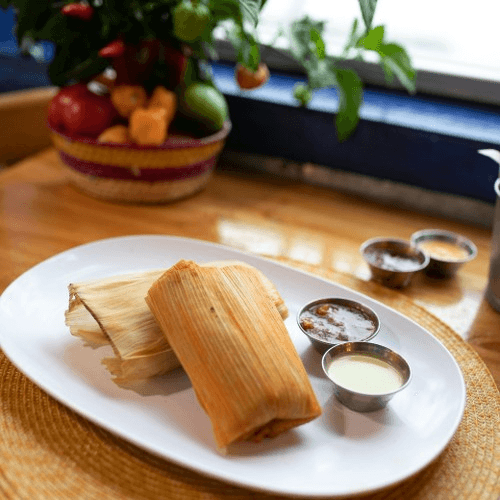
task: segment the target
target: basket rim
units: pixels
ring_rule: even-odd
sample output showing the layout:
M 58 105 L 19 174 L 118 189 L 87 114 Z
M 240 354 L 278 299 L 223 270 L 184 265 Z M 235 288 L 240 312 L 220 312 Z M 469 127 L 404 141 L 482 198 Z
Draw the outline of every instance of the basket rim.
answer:
M 225 139 L 228 135 L 232 128 L 232 124 L 230 120 L 226 120 L 220 130 L 210 135 L 200 138 L 195 138 L 184 135 L 175 135 L 169 136 L 165 142 L 159 145 L 143 145 L 132 143 L 125 144 L 106 142 L 100 142 L 95 139 L 83 136 L 73 136 L 63 132 L 48 122 L 47 125 L 53 134 L 57 135 L 69 142 L 75 142 L 87 144 L 90 146 L 111 148 L 121 150 L 154 150 L 159 151 L 177 149 L 184 149 L 200 147 L 215 143 Z

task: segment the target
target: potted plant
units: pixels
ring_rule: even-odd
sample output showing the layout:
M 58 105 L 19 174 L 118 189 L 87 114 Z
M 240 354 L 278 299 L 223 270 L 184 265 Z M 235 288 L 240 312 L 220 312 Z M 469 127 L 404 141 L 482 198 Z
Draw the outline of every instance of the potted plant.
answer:
M 236 55 L 235 78 L 241 89 L 252 89 L 264 85 L 269 77 L 269 69 L 261 59 L 255 29 L 265 0 L 86 0 L 79 1 L 41 0 L 0 0 L 0 7 L 14 6 L 17 16 L 16 33 L 20 46 L 26 49 L 42 40 L 54 43 L 55 55 L 49 66 L 49 76 L 53 84 L 61 88 L 49 106 L 48 121 L 56 146 L 72 180 L 82 189 L 94 195 L 116 200 L 153 202 L 177 199 L 201 189 L 208 180 L 231 127 L 226 100 L 213 81 L 209 62 L 217 58 L 215 34 L 218 27 L 225 29 Z M 351 59 L 360 58 L 367 51 L 376 52 L 388 76 L 397 75 L 410 91 L 414 90 L 414 73 L 405 50 L 399 45 L 385 42 L 383 26 L 372 27 L 375 0 L 359 0 L 364 22 L 363 28 L 355 21 L 343 54 L 337 57 L 327 55 L 323 38 L 324 23 L 305 18 L 295 22 L 286 30 L 290 40 L 289 51 L 303 66 L 307 81 L 293 89 L 298 105 L 307 106 L 315 89 L 334 86 L 339 90 L 340 104 L 335 120 L 339 140 L 346 140 L 357 125 L 362 97 L 362 84 L 355 71 L 344 64 Z

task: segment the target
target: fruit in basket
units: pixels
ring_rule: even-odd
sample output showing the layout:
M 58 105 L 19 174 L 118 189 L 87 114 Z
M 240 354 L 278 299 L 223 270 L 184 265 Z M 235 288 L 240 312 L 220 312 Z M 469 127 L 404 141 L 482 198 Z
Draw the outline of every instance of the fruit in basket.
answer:
M 200 124 L 209 132 L 214 132 L 220 130 L 228 116 L 228 110 L 227 103 L 221 92 L 211 85 L 204 83 L 195 82 L 189 85 L 183 93 L 179 103 L 179 111 L 183 116 Z
M 177 111 L 177 96 L 175 92 L 169 90 L 162 86 L 157 86 L 154 90 L 148 102 L 147 106 L 149 109 L 158 108 L 164 108 L 167 112 L 166 120 L 168 125 L 171 123 L 174 118 Z
M 135 109 L 145 107 L 148 98 L 145 88 L 139 85 L 117 85 L 111 91 L 111 100 L 114 106 L 120 115 L 125 118 L 129 118 Z
M 109 97 L 95 94 L 88 89 L 86 84 L 79 83 L 61 89 L 52 100 L 49 106 L 48 117 L 49 123 L 56 128 L 60 128 L 71 135 L 83 135 L 96 136 L 112 125 L 117 116 L 117 112 L 114 107 Z
M 103 143 L 105 142 L 109 143 L 124 144 L 131 143 L 129 136 L 128 127 L 122 124 L 118 124 L 108 128 L 101 133 L 97 139 L 98 141 Z
M 130 118 L 128 131 L 129 135 L 133 142 L 142 145 L 157 145 L 161 144 L 166 140 L 168 132 L 167 117 L 167 111 L 162 108 L 157 108 L 149 109 L 137 108 L 132 114 Z

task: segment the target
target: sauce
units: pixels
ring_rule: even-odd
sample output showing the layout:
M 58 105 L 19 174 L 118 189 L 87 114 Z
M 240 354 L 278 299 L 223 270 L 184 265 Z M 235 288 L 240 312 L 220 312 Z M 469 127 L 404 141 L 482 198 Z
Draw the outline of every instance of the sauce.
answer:
M 387 362 L 369 355 L 359 354 L 345 355 L 333 360 L 328 367 L 327 371 L 332 380 L 343 387 L 356 392 L 367 394 L 379 394 L 392 392 L 400 388 L 403 384 L 403 379 L 399 372 Z
M 425 240 L 418 244 L 420 248 L 428 253 L 432 258 L 451 261 L 460 261 L 467 258 L 469 254 L 465 248 L 451 242 L 440 240 Z
M 329 342 L 364 340 L 376 331 L 376 325 L 372 319 L 367 316 L 364 312 L 355 308 L 338 304 L 331 304 L 326 303 L 314 305 L 305 310 L 300 316 L 299 321 L 302 327 L 309 334 L 317 339 Z
M 411 272 L 420 269 L 421 263 L 418 257 L 409 255 L 397 254 L 388 250 L 376 250 L 374 249 L 367 253 L 367 257 L 370 263 L 376 267 L 390 271 Z

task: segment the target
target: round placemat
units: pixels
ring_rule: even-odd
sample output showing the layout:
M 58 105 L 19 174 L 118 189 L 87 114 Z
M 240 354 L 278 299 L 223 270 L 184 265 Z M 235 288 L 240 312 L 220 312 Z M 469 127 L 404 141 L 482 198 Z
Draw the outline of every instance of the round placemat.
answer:
M 91 423 L 50 397 L 16 369 L 4 355 L 0 353 L 0 393 L 2 409 L 0 416 L 0 495 L 7 499 L 42 499 L 66 500 L 70 498 L 99 499 L 143 499 L 206 500 L 217 499 L 238 500 L 286 498 L 245 490 L 201 475 L 154 456 Z M 453 355 L 462 369 L 467 387 L 467 403 L 463 419 L 452 441 L 439 457 L 422 471 L 398 485 L 361 498 L 373 500 L 444 500 L 465 499 L 498 500 L 500 493 L 500 394 L 490 373 L 475 351 L 450 328 L 404 295 L 371 282 L 362 281 L 352 276 L 287 261 L 287 263 L 370 296 L 403 313 L 437 337 Z

